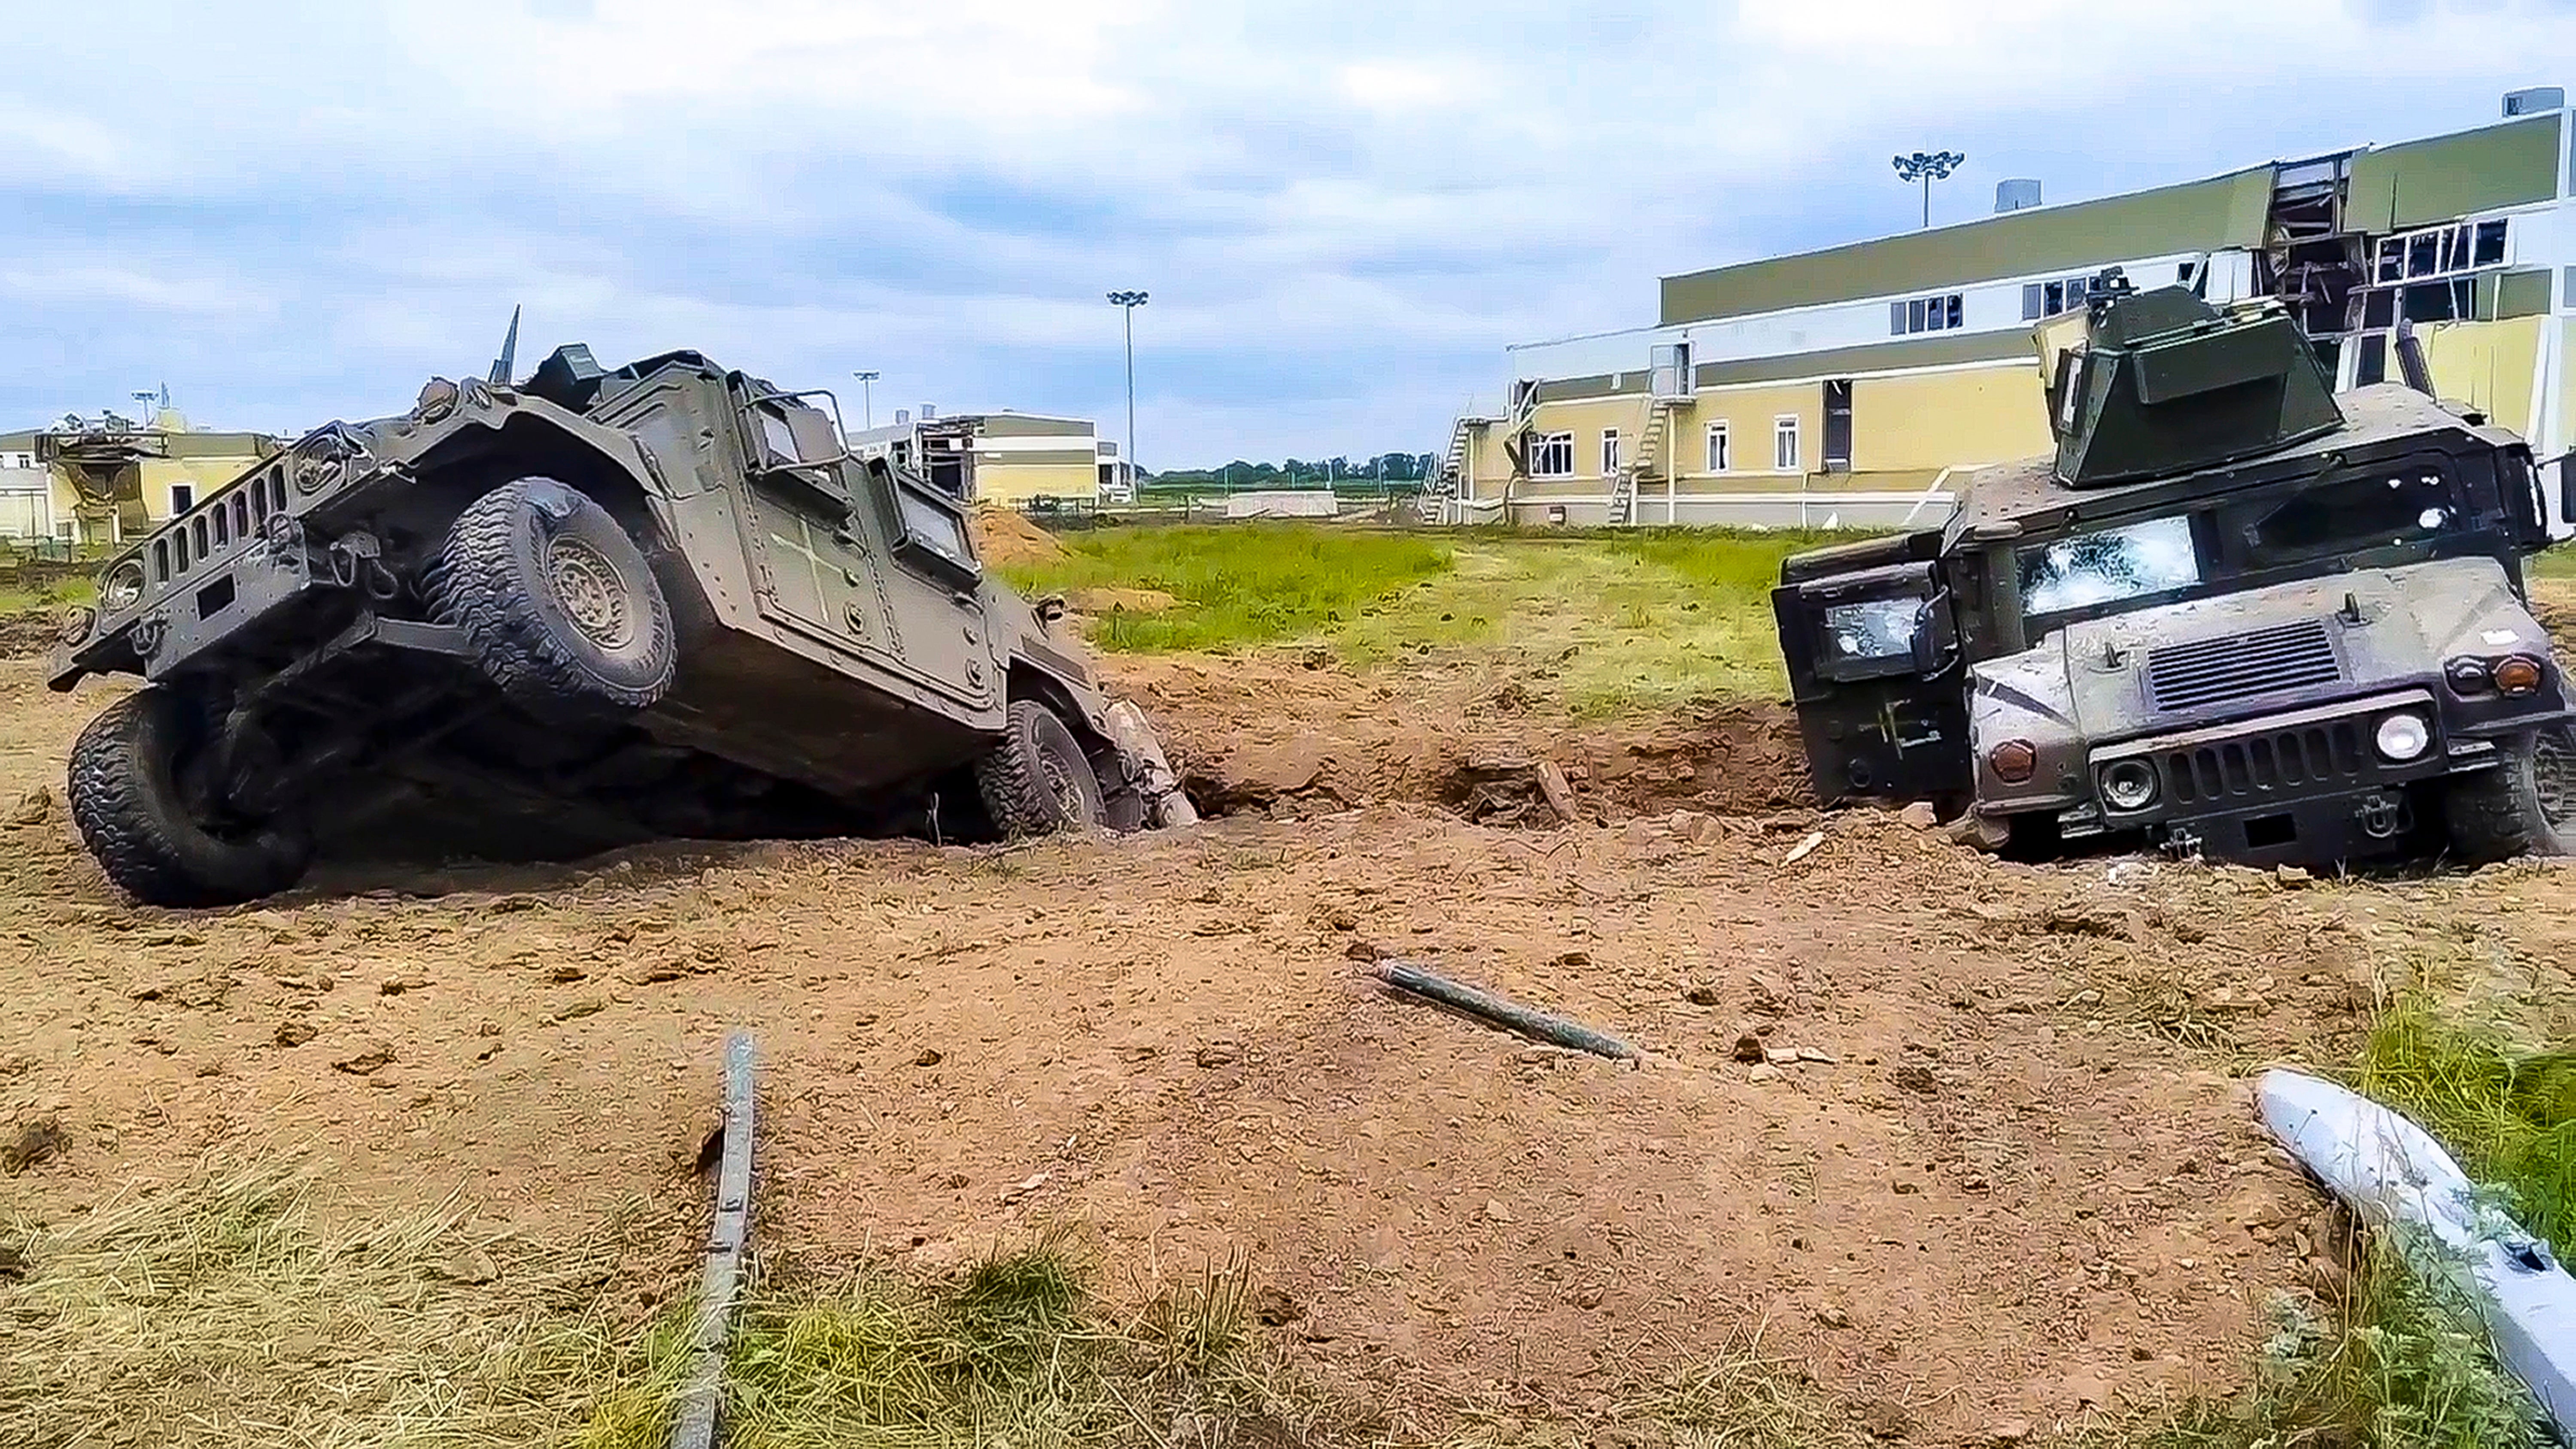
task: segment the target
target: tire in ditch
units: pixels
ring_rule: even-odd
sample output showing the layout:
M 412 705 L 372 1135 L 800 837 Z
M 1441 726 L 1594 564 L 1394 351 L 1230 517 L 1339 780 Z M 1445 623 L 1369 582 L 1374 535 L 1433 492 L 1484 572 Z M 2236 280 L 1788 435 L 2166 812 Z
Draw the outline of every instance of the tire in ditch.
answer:
M 1006 838 L 1016 839 L 1105 824 L 1106 810 L 1100 785 L 1087 756 L 1067 725 L 1053 710 L 1037 700 L 1018 700 L 1009 705 L 1003 740 L 974 766 L 978 789 L 991 820 Z
M 2472 864 L 2487 864 L 2525 856 L 2576 854 L 2576 732 L 2561 724 L 2499 742 L 2499 765 L 2449 782 L 2442 801 L 2452 854 Z
M 83 730 L 71 752 L 68 783 L 69 811 L 90 852 L 116 886 L 142 904 L 186 908 L 239 904 L 289 888 L 303 876 L 312 856 L 311 837 L 291 824 L 275 821 L 238 829 L 221 828 L 198 817 L 178 782 L 187 757 L 201 742 L 202 730 L 182 699 L 166 688 L 153 685 L 112 704 Z
M 496 488 L 466 507 L 450 526 L 429 591 L 438 618 L 463 630 L 478 668 L 513 702 L 548 718 L 644 709 L 664 696 L 677 673 L 677 644 L 671 610 L 641 548 L 604 506 L 550 477 L 526 477 Z

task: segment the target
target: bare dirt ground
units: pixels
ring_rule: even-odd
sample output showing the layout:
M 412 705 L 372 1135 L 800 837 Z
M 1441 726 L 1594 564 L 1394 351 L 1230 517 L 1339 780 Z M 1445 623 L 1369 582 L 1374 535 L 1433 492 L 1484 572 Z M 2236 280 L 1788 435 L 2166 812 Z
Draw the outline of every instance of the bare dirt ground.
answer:
M 2531 865 L 2415 882 L 2289 884 L 2257 872 L 2141 862 L 2012 867 L 1881 815 L 1807 812 L 1784 714 L 1744 706 L 1582 726 L 1535 711 L 1489 674 L 1461 667 L 1364 674 L 1277 651 L 1243 660 L 1119 661 L 1113 668 L 1166 728 L 1202 798 L 1234 813 L 1182 834 L 973 850 L 895 843 L 650 848 L 571 868 L 488 867 L 331 879 L 255 909 L 173 914 L 124 904 L 80 853 L 58 799 L 64 751 L 107 692 L 50 695 L 32 658 L 0 663 L 0 1008 L 0 1123 L 58 1117 L 69 1149 L 0 1185 L 0 1207 L 56 1218 L 217 1159 L 308 1150 L 355 1192 L 399 1201 L 460 1191 L 481 1211 L 528 1226 L 592 1219 L 640 1193 L 687 1194 L 726 1028 L 753 1027 L 765 1058 L 763 1247 L 811 1264 L 875 1260 L 935 1271 L 1060 1218 L 1091 1223 L 1121 1279 L 1151 1286 L 1237 1252 L 1303 1311 L 1282 1333 L 1301 1360 L 1397 1409 L 1465 1397 L 1582 1412 L 1639 1362 L 1675 1359 L 1753 1321 L 1875 1428 L 1940 1445 L 2243 1379 L 2270 1291 L 2313 1286 L 2316 1199 L 2259 1138 L 2240 1071 L 2266 1059 L 2344 1054 L 2381 974 L 2426 949 L 2471 953 L 2495 971 L 2561 977 L 2576 954 L 2575 872 Z M 1382 993 L 1361 962 L 1390 952 L 1583 1019 L 1655 1054 L 1640 1068 L 1553 1053 Z M 1591 820 L 1559 829 L 1479 784 L 1478 761 L 1544 756 L 1563 764 Z

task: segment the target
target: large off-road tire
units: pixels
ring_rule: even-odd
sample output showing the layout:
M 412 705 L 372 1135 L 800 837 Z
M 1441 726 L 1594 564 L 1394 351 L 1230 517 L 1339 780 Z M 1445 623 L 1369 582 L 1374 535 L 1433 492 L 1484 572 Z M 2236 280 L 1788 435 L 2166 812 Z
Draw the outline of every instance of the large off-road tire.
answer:
M 2532 855 L 2576 855 L 2576 734 L 2562 724 L 2499 743 L 2500 765 L 2450 782 L 2442 802 L 2453 856 L 2477 865 Z
M 1106 810 L 1099 781 L 1081 746 L 1062 719 L 1040 701 L 1022 700 L 1011 703 L 1001 744 L 976 763 L 975 773 L 980 795 L 995 826 L 1008 838 L 1021 838 L 1105 824 Z
M 603 506 L 573 488 L 549 478 L 529 477 L 495 488 L 462 511 L 449 530 L 429 591 L 440 619 L 463 629 L 478 666 L 510 700 L 549 717 L 645 709 L 663 696 L 677 672 L 677 644 L 671 609 L 640 547 Z
M 186 759 L 199 744 L 197 722 L 179 698 L 163 687 L 148 687 L 108 707 L 80 734 L 72 749 L 68 783 L 69 810 L 88 848 L 114 884 L 141 903 L 170 907 L 205 907 L 241 903 L 285 890 L 301 878 L 311 859 L 311 838 L 290 823 L 276 822 L 240 829 L 209 824 L 191 809 L 178 780 Z

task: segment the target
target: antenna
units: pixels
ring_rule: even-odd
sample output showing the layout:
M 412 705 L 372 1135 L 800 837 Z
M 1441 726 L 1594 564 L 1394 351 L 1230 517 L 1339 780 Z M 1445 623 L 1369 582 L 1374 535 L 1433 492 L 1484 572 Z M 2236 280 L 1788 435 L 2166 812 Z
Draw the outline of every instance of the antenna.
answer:
M 488 374 L 488 383 L 499 386 L 510 386 L 514 368 L 516 343 L 519 330 L 521 307 L 514 305 L 513 312 L 502 347 Z

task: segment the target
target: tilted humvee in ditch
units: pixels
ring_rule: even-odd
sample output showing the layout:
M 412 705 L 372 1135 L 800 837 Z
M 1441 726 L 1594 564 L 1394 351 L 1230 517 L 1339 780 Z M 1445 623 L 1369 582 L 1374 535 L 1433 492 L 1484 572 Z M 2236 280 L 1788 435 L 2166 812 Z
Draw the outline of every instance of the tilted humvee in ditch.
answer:
M 960 839 L 1157 823 L 1172 794 L 1147 736 L 1104 697 L 1056 602 L 1033 607 L 978 565 L 964 501 L 887 462 L 850 458 L 828 393 L 792 393 L 685 351 L 606 370 L 571 345 L 512 386 L 505 357 L 488 379 L 431 380 L 403 415 L 321 428 L 197 503 L 104 568 L 95 609 L 69 617 L 50 683 L 66 691 L 90 674 L 140 675 L 148 684 L 102 712 L 75 745 L 68 789 L 73 820 L 114 883 L 144 902 L 198 906 L 256 898 L 296 882 L 318 848 L 355 854 L 490 853 L 563 857 L 649 838 L 918 832 Z
M 2179 287 L 2138 293 L 2107 272 L 2087 309 L 2039 326 L 2055 454 L 1973 473 L 1944 527 L 1807 552 L 1786 560 L 1774 606 L 1815 784 L 1825 800 L 1933 801 L 1991 845 L 2038 853 L 2086 840 L 2147 844 L 2258 864 L 2321 865 L 2424 853 L 2476 861 L 2576 849 L 2576 744 L 2562 670 L 2527 603 L 2521 559 L 2550 543 L 2548 496 L 2526 443 L 2473 412 L 2435 402 L 2410 350 L 2413 379 L 2333 396 L 2294 322 L 2270 303 L 2221 311 Z

